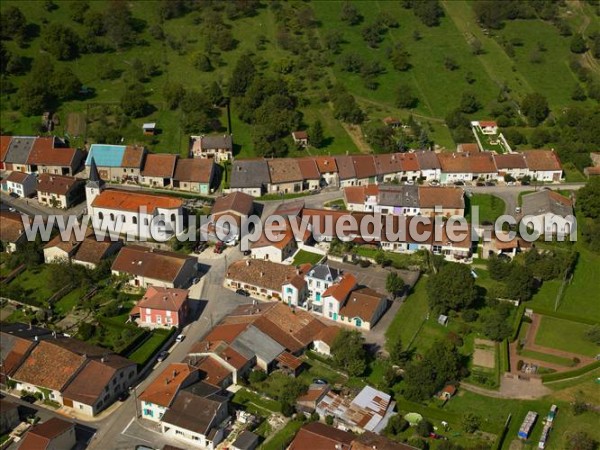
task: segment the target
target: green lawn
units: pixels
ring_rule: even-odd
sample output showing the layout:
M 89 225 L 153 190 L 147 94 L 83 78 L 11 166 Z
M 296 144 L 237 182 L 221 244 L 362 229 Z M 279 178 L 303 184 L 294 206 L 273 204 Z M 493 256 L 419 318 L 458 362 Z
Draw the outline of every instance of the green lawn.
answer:
M 410 254 L 404 254 L 379 250 L 371 246 L 356 247 L 352 251 L 360 256 L 375 259 L 379 253 L 383 253 L 384 257 L 392 262 L 392 266 L 397 269 L 406 269 L 410 267 L 418 267 L 423 270 L 426 269 L 426 256 L 421 252 L 417 252 Z
M 600 308 L 597 299 L 593 294 L 598 291 L 600 276 L 600 255 L 591 252 L 583 247 L 583 243 L 579 242 L 576 245 L 579 252 L 579 259 L 572 279 L 565 289 L 558 311 L 596 320 L 600 323 Z
M 281 411 L 281 405 L 276 401 L 263 398 L 244 388 L 242 388 L 237 391 L 233 397 L 232 402 L 240 406 L 244 406 L 247 410 L 255 412 L 263 417 L 267 417 L 272 413 Z
M 50 274 L 46 266 L 40 266 L 35 268 L 26 270 L 16 277 L 9 285 L 11 289 L 19 290 L 21 298 L 25 298 L 26 302 L 30 302 L 34 305 L 46 305 L 47 300 L 55 293 L 49 286 L 50 283 L 49 278 Z
M 522 350 L 519 354 L 523 356 L 547 362 L 561 365 L 567 367 L 572 367 L 574 364 L 572 359 L 562 357 L 548 354 L 530 350 Z
M 337 206 L 339 207 L 339 210 L 347 210 L 347 208 L 344 199 L 338 199 L 328 202 L 327 201 L 324 205 L 324 207 L 328 207 Z
M 600 347 L 585 338 L 585 334 L 592 326 L 580 323 L 556 318 L 547 316 L 543 316 L 535 340 L 536 344 L 593 357 L 600 353 Z
M 304 424 L 304 422 L 295 420 L 290 420 L 284 427 L 274 435 L 266 442 L 261 446 L 261 450 L 280 450 L 286 448 L 292 440 L 298 431 Z
M 132 352 L 127 357 L 138 364 L 143 365 L 159 350 L 172 333 L 166 330 L 154 330 L 149 338 L 139 347 Z
M 470 197 L 466 197 L 469 205 L 466 216 L 467 221 L 471 221 L 473 218 L 473 207 L 479 207 L 479 223 L 490 222 L 494 222 L 499 216 L 504 214 L 505 208 L 505 202 L 500 198 L 490 194 L 474 194 Z
M 408 347 L 411 342 L 422 325 L 429 311 L 426 288 L 427 277 L 422 277 L 414 287 L 411 293 L 404 302 L 385 333 L 387 342 L 393 342 L 400 338 L 404 347 Z
M 57 312 L 62 315 L 65 315 L 72 311 L 77 305 L 78 301 L 84 296 L 86 292 L 81 288 L 78 288 L 70 292 L 55 303 L 54 307 Z
M 309 263 L 309 264 L 314 265 L 318 263 L 322 258 L 323 260 L 323 255 L 306 251 L 304 250 L 299 250 L 294 257 L 292 264 L 297 265 Z

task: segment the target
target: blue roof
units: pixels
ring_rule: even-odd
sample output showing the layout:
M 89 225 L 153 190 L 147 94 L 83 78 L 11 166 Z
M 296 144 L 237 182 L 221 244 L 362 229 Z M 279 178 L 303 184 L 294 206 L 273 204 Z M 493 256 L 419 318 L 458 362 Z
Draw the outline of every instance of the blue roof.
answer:
M 122 145 L 92 144 L 86 160 L 86 166 L 91 165 L 91 159 L 94 158 L 96 165 L 100 167 L 120 167 L 121 165 L 126 146 Z

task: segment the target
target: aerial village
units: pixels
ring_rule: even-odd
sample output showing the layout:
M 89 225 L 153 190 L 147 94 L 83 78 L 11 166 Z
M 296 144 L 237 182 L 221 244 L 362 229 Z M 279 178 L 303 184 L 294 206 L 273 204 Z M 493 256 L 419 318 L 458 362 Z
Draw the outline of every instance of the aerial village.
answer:
M 389 345 L 389 328 L 422 273 L 436 273 L 445 261 L 465 266 L 469 278 L 476 278 L 475 263 L 515 257 L 536 247 L 518 237 L 506 242 L 484 219 L 476 236 L 453 242 L 442 229 L 441 238 L 424 241 L 375 239 L 342 242 L 333 235 L 313 235 L 321 222 L 377 214 L 399 218 L 470 216 L 469 199 L 477 192 L 494 192 L 517 186 L 531 186 L 519 205 L 506 212 L 516 218 L 534 216 L 530 226 L 541 234 L 547 215 L 560 221 L 554 235 L 569 235 L 573 213 L 572 199 L 552 189 L 564 181 L 561 163 L 554 150 L 512 151 L 502 136 L 506 153 L 487 151 L 482 144 L 460 144 L 456 152 L 440 154 L 430 150 L 385 154 L 234 160 L 232 135 L 190 136 L 189 158 L 151 153 L 139 146 L 92 144 L 85 152 L 56 137 L 1 136 L 2 188 L 12 202 L 0 212 L 2 249 L 14 264 L 2 268 L 2 318 L 10 317 L 2 326 L 2 385 L 5 392 L 20 397 L 20 404 L 2 398 L 2 430 L 16 449 L 71 448 L 81 441 L 87 423 L 93 429 L 90 447 L 118 430 L 125 442 L 153 448 L 225 448 L 251 450 L 257 447 L 299 449 L 423 449 L 422 442 L 445 440 L 463 427 L 442 413 L 428 418 L 427 408 L 413 410 L 409 401 L 399 406 L 393 384 L 404 376 L 410 351 Z M 134 235 L 134 240 L 96 238 L 92 226 L 82 236 L 64 239 L 55 230 L 48 242 L 27 242 L 25 227 L 35 215 L 72 215 L 123 224 L 122 234 Z M 251 215 L 287 217 L 277 243 L 262 236 L 245 251 L 236 236 L 223 243 L 216 235 L 216 220 L 228 213 L 239 225 Z M 537 377 L 535 359 L 513 354 L 512 343 L 476 338 L 472 372 L 494 371 L 498 344 L 511 347 L 505 376 L 515 379 Z M 207 242 L 153 242 L 148 233 L 148 221 L 161 214 L 179 236 L 187 226 L 186 215 L 208 214 Z M 462 388 L 459 372 L 435 384 L 434 401 L 450 404 Z M 497 437 L 472 417 L 469 442 L 493 449 Z M 541 412 L 529 411 L 518 428 L 518 438 L 527 440 Z M 441 330 L 459 319 L 448 307 L 432 319 Z M 475 136 L 499 133 L 495 122 L 472 122 Z M 539 449 L 549 440 L 557 409 L 554 404 L 543 428 Z M 310 226 L 301 236 L 292 233 L 291 224 L 307 218 Z M 307 147 L 311 136 L 299 131 L 292 138 Z M 401 438 L 407 428 L 415 428 L 418 439 Z M 39 405 L 43 413 L 35 415 L 22 404 Z M 227 189 L 222 188 L 221 176 L 230 176 Z M 510 308 L 518 308 L 522 301 L 512 298 Z M 231 168 L 227 175 L 219 169 L 223 162 Z M 41 280 L 26 285 L 24 276 Z M 589 363 L 583 356 L 576 367 Z

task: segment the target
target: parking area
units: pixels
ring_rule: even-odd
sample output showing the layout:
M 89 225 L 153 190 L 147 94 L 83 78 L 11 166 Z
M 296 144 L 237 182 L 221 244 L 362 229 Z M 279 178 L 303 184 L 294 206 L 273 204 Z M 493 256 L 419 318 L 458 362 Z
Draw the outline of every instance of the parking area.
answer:
M 346 263 L 341 263 L 329 260 L 328 264 L 332 267 L 339 269 L 345 272 L 353 273 L 357 278 L 358 285 L 367 286 L 382 293 L 386 293 L 386 282 L 388 274 L 393 271 L 397 272 L 402 278 L 406 284 L 412 287 L 418 279 L 419 275 L 417 272 L 399 270 L 395 270 L 390 268 L 383 268 L 374 265 L 364 268 L 359 265 L 355 265 Z

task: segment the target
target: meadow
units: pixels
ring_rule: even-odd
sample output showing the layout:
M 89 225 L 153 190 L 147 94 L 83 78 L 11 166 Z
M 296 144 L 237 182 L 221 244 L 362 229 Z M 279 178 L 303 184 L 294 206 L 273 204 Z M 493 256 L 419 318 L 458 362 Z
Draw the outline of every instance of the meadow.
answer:
M 152 151 L 187 154 L 188 139 L 180 124 L 181 112 L 167 109 L 162 93 L 166 81 L 181 82 L 187 87 L 202 90 L 216 80 L 226 93 L 234 65 L 242 54 L 250 53 L 258 67 L 266 74 L 282 76 L 291 86 L 298 86 L 299 110 L 303 115 L 302 128 L 309 128 L 318 118 L 323 124 L 325 140 L 323 148 L 298 151 L 287 138 L 290 157 L 308 154 L 345 154 L 367 149 L 359 127 L 352 137 L 346 127 L 334 117 L 331 103 L 326 101 L 327 89 L 338 82 L 344 84 L 367 114 L 367 121 L 380 122 L 383 117 L 392 116 L 406 120 L 410 114 L 423 125 L 432 141 L 441 148 L 454 150 L 455 143 L 444 121 L 447 114 L 458 106 L 464 91 L 473 92 L 481 106 L 480 110 L 468 116 L 473 119 L 488 118 L 501 86 L 507 86 L 513 99 L 518 102 L 527 92 L 538 91 L 546 95 L 552 109 L 571 105 L 570 91 L 577 81 L 568 64 L 570 39 L 560 36 L 553 25 L 539 20 L 510 21 L 502 30 L 486 34 L 477 24 L 468 1 L 441 1 L 445 15 L 436 27 L 427 27 L 399 2 L 354 2 L 363 19 L 360 24 L 351 27 L 340 19 L 343 1 L 311 2 L 317 26 L 306 34 L 322 40 L 332 31 L 340 31 L 343 40 L 339 55 L 322 50 L 325 62 L 317 66 L 324 76 L 310 77 L 315 61 L 284 49 L 281 43 L 277 9 L 266 3 L 259 7 L 255 16 L 223 21 L 236 41 L 231 51 L 211 51 L 212 70 L 204 73 L 194 67 L 194 56 L 208 51 L 203 12 L 191 12 L 182 17 L 161 21 L 156 2 L 129 2 L 133 16 L 141 24 L 135 45 L 118 51 L 99 54 L 84 54 L 72 61 L 54 61 L 55 67 L 69 67 L 91 91 L 90 95 L 63 103 L 57 110 L 60 121 L 55 133 L 64 136 L 69 119 L 88 123 L 79 139 L 72 139 L 76 146 L 91 140 L 89 131 L 106 125 L 115 128 L 126 142 L 144 144 Z M 123 122 L 111 115 L 104 117 L 110 124 L 104 125 L 101 119 L 105 107 L 116 108 L 128 84 L 128 74 L 136 60 L 157 64 L 157 71 L 143 84 L 147 97 L 155 109 L 148 116 Z M 57 8 L 47 13 L 41 0 L 26 2 L 7 0 L 1 6 L 18 5 L 29 22 L 42 29 L 53 21 L 65 24 L 83 36 L 87 27 L 70 19 L 70 2 L 56 1 Z M 16 109 L 14 94 L 3 96 L 0 108 L 3 132 L 14 134 L 38 134 L 40 116 L 25 117 Z M 253 127 L 239 119 L 236 102 L 231 102 L 231 131 L 234 136 L 236 157 L 252 157 L 257 154 L 253 144 Z M 378 63 L 383 71 L 376 77 L 377 89 L 368 88 L 359 74 L 342 71 L 341 59 L 354 51 L 366 61 Z M 398 27 L 387 29 L 376 48 L 369 47 L 361 36 L 364 26 L 373 23 L 381 12 L 389 13 L 398 23 Z M 568 20 L 573 27 L 590 33 L 600 29 L 600 25 L 587 4 L 580 7 L 568 6 Z M 36 37 L 20 49 L 14 41 L 4 41 L 8 50 L 27 58 L 28 63 L 44 52 L 41 48 L 41 37 Z M 409 54 L 410 69 L 401 72 L 393 68 L 387 51 L 395 45 L 402 45 Z M 411 110 L 396 107 L 397 89 L 406 85 L 418 98 L 418 104 Z M 120 75 L 114 79 L 100 79 L 99 65 L 111 64 Z M 161 132 L 156 136 L 142 136 L 141 125 L 145 122 L 156 122 Z M 541 61 L 532 63 L 529 56 L 541 40 L 545 45 Z M 519 42 L 513 57 L 508 56 L 501 43 L 504 39 Z M 102 11 L 107 6 L 105 1 L 90 2 L 91 11 Z M 219 132 L 227 132 L 228 125 L 224 109 L 221 113 Z M 10 76 L 10 80 L 18 89 L 27 75 Z M 474 55 L 471 45 L 475 39 L 481 42 L 483 51 Z M 157 39 L 151 32 L 160 23 L 165 38 Z M 569 179 L 578 179 L 582 176 L 576 170 L 569 172 Z M 444 66 L 447 59 L 454 61 L 454 69 Z M 299 9 L 304 3 L 290 2 L 290 7 Z

